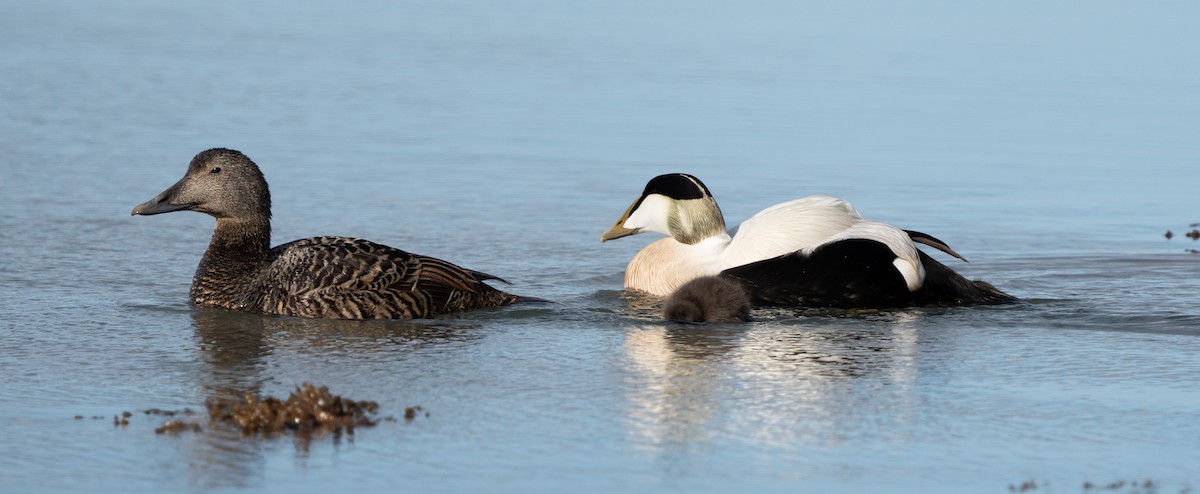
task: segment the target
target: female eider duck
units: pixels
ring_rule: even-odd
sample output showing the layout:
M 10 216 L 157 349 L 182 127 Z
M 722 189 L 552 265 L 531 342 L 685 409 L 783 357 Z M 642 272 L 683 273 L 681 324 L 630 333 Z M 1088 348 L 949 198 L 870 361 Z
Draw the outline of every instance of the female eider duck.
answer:
M 922 305 L 962 305 L 1010 303 L 1017 300 L 984 281 L 969 281 L 915 247 L 917 242 L 929 245 L 960 259 L 966 260 L 935 237 L 863 218 L 847 201 L 829 196 L 810 196 L 775 205 L 760 212 L 728 232 L 720 209 L 706 186 L 694 176 L 677 173 L 655 177 L 616 223 L 601 235 L 602 242 L 650 230 L 670 236 L 653 242 L 635 255 L 625 271 L 625 288 L 665 296 L 693 278 L 715 275 L 741 283 L 756 305 L 794 307 L 877 308 Z
M 487 280 L 504 281 L 494 276 L 463 268 L 439 259 L 412 254 L 395 248 L 355 238 L 329 236 L 306 238 L 270 248 L 270 196 L 267 183 L 258 167 L 247 156 L 235 150 L 216 148 L 201 152 L 193 158 L 184 177 L 168 189 L 132 210 L 132 215 L 150 215 L 185 210 L 204 212 L 217 219 L 213 236 L 193 278 L 190 294 L 194 305 L 251 312 L 317 318 L 362 319 L 402 319 L 421 318 L 479 308 L 503 306 L 532 299 L 506 293 L 483 283 Z

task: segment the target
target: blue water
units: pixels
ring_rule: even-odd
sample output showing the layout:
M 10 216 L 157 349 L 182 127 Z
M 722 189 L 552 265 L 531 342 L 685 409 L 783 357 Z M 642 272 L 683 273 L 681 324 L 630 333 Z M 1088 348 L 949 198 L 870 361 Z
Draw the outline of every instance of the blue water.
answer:
M 0 401 L 0 490 L 7 492 L 319 491 L 516 492 L 1002 492 L 1031 481 L 1039 492 L 1083 492 L 1083 485 L 1151 479 L 1162 494 L 1200 488 L 1200 254 L 1200 243 L 1183 236 L 1200 217 L 1200 65 L 1196 65 L 1200 4 L 875 2 L 366 2 L 164 2 L 117 0 L 0 3 Z M 1017 306 L 834 314 L 758 311 L 750 324 L 689 326 L 659 322 L 655 305 L 621 293 L 622 269 L 650 235 L 598 243 L 652 175 L 686 171 L 706 181 L 732 225 L 771 204 L 818 192 L 846 197 L 866 216 L 939 236 L 972 262 L 949 264 L 1027 300 Z M 129 210 L 178 180 L 193 154 L 215 145 L 243 150 L 262 167 L 273 190 L 275 243 L 318 234 L 356 235 L 503 276 L 517 292 L 556 302 L 415 322 L 314 321 L 197 310 L 187 304 L 188 283 L 211 232 L 212 219 L 192 213 L 130 218 Z M 202 410 L 206 399 L 253 392 L 280 396 L 308 380 L 349 398 L 377 400 L 387 416 L 419 404 L 430 416 L 385 423 L 339 439 L 247 438 L 220 428 L 163 437 L 152 432 L 165 418 L 139 413 L 150 408 Z M 113 427 L 111 416 L 134 411 L 129 426 Z

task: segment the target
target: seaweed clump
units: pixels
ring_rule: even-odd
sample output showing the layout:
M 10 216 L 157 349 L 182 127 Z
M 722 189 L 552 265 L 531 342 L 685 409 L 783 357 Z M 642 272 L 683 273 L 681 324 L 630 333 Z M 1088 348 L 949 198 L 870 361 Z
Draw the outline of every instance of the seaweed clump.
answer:
M 202 430 L 201 426 L 197 423 L 179 420 L 168 420 L 163 423 L 163 425 L 155 429 L 155 434 L 174 434 L 186 431 L 201 432 Z
M 377 425 L 378 421 L 372 417 L 378 411 L 379 405 L 373 401 L 356 401 L 331 394 L 327 387 L 303 383 L 292 392 L 286 400 L 270 397 L 262 398 L 248 394 L 242 399 L 212 399 L 207 404 L 210 421 L 235 424 L 240 427 L 244 434 L 275 434 L 287 431 L 311 433 L 331 432 L 338 435 L 344 432 L 353 435 L 355 427 Z
M 1188 226 L 1193 229 L 1183 234 L 1184 236 L 1193 240 L 1200 240 L 1200 223 L 1193 223 Z M 1171 240 L 1175 235 L 1175 233 L 1168 229 L 1165 233 L 1164 236 L 1167 240 Z

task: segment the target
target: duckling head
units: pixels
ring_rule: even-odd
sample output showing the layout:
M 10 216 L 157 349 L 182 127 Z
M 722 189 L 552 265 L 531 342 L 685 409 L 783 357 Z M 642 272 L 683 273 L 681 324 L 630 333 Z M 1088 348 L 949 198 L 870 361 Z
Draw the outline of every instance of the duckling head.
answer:
M 255 220 L 270 220 L 270 196 L 267 184 L 259 168 L 246 156 L 238 151 L 221 148 L 213 148 L 197 154 L 192 160 L 184 177 L 176 183 L 150 200 L 135 207 L 131 215 L 151 215 L 176 211 L 189 210 L 203 212 L 218 219 Z
M 639 198 L 630 206 L 619 220 L 601 235 L 601 242 L 649 231 L 665 234 L 684 244 L 695 244 L 709 238 L 727 233 L 722 212 L 706 186 L 696 177 L 681 173 L 659 175 L 649 181 Z
M 716 276 L 704 276 L 692 280 L 676 289 L 664 302 L 663 313 L 664 319 L 681 322 L 746 322 L 750 320 L 751 301 L 749 296 L 742 286 L 733 280 Z

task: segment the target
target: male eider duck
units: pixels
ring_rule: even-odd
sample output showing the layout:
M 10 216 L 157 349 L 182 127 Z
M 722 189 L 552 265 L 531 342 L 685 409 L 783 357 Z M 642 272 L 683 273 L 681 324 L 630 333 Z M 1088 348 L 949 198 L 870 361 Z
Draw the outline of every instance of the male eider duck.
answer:
M 917 242 L 929 245 L 966 261 L 944 243 L 931 236 L 863 218 L 847 201 L 829 196 L 810 196 L 775 205 L 760 212 L 728 232 L 720 209 L 706 186 L 694 176 L 677 173 L 655 177 L 616 223 L 601 235 L 601 242 L 648 231 L 670 236 L 653 242 L 635 255 L 625 271 L 625 288 L 665 296 L 694 278 L 715 275 L 741 283 L 757 305 L 795 307 L 875 308 L 923 305 L 963 305 L 1008 303 L 1017 300 L 984 281 L 969 281 L 915 247 Z
M 202 212 L 217 218 L 214 233 L 192 281 L 190 295 L 194 305 L 242 311 L 316 318 L 361 319 L 400 319 L 423 318 L 477 308 L 504 306 L 527 299 L 485 285 L 484 280 L 503 280 L 487 274 L 365 240 L 336 236 L 310 237 L 270 248 L 271 201 L 267 183 L 258 167 L 247 156 L 235 150 L 216 148 L 201 152 L 193 158 L 184 177 L 168 189 L 132 210 L 132 215 L 150 215 L 185 210 Z
M 669 295 L 664 303 L 663 317 L 671 321 L 697 323 L 702 322 L 745 322 L 750 320 L 751 300 L 741 285 L 735 281 L 717 276 L 702 276 L 685 283 Z

